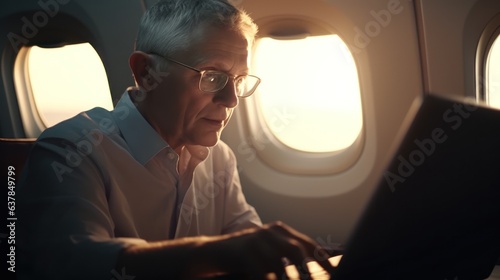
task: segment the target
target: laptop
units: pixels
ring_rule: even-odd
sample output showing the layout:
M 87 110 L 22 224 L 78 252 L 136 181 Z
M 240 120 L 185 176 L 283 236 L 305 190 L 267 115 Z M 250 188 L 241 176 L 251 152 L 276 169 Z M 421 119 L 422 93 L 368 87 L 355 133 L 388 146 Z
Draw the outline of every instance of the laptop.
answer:
M 431 95 L 423 95 L 417 99 L 411 108 L 393 148 L 392 157 L 360 219 L 345 247 L 345 251 L 331 278 L 335 280 L 358 279 L 484 279 L 489 276 L 500 256 L 500 111 L 484 107 L 462 100 L 457 100 Z

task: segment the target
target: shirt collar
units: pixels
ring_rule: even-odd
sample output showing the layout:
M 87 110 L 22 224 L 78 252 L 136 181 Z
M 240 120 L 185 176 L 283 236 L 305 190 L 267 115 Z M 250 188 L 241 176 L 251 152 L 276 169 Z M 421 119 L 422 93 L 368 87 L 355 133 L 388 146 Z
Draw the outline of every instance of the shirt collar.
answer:
M 126 91 L 122 96 L 112 113 L 114 119 L 122 134 L 124 139 L 128 145 L 130 151 L 133 157 L 140 163 L 144 165 L 152 158 L 164 148 L 169 146 L 144 118 L 138 110 L 130 98 L 128 91 Z

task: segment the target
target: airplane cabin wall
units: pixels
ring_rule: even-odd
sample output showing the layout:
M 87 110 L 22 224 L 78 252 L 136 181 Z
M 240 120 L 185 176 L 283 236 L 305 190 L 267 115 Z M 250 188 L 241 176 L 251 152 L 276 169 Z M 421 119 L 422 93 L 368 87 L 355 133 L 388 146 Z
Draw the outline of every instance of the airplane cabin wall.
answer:
M 477 98 L 476 88 L 483 88 L 483 83 L 480 69 L 476 69 L 476 62 L 482 63 L 484 58 L 479 55 L 478 51 L 482 51 L 480 43 L 484 32 L 487 28 L 498 28 L 500 24 L 500 1 L 492 0 L 463 0 L 459 1 L 447 0 L 434 1 L 430 0 L 419 0 L 418 5 L 418 12 L 420 18 L 421 42 L 425 75 L 425 88 L 427 92 L 442 95 Z M 481 78 L 477 79 L 476 74 Z M 486 40 L 491 38 L 482 38 Z

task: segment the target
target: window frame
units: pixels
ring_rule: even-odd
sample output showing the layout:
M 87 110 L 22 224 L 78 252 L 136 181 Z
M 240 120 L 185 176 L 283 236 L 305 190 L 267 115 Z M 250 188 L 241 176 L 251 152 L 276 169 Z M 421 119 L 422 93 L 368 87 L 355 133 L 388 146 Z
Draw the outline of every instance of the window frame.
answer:
M 51 126 L 45 122 L 37 105 L 33 88 L 32 80 L 30 76 L 29 62 L 31 49 L 36 46 L 43 48 L 45 46 L 32 45 L 26 46 L 20 48 L 14 60 L 13 71 L 13 81 L 15 92 L 19 106 L 19 111 L 25 136 L 29 138 L 36 138 L 46 129 Z M 65 44 L 54 46 L 57 47 L 61 47 L 78 44 L 88 44 L 94 51 L 103 66 L 103 70 L 105 71 L 105 78 L 109 87 L 109 82 L 103 60 L 92 43 L 83 41 L 70 44 Z M 112 107 L 113 103 L 111 96 L 111 89 L 109 88 L 110 99 Z M 82 111 L 80 111 L 71 113 L 71 115 L 76 115 Z M 59 120 L 63 121 L 64 119 Z
M 358 76 L 361 104 L 362 124 L 360 132 L 351 145 L 343 149 L 331 152 L 309 152 L 297 150 L 281 142 L 269 129 L 262 112 L 258 107 L 257 96 L 243 100 L 236 113 L 241 116 L 237 118 L 243 120 L 238 125 L 243 133 L 248 136 L 237 148 L 236 152 L 243 155 L 241 160 L 247 160 L 253 157 L 257 157 L 267 165 L 280 172 L 301 176 L 312 176 L 333 175 L 342 173 L 354 166 L 361 157 L 365 144 L 366 126 L 363 88 L 357 59 L 349 45 L 340 33 L 312 20 L 299 17 L 297 21 L 310 27 L 304 29 L 298 28 L 296 34 L 293 32 L 294 28 L 284 28 L 280 18 L 276 20 L 280 29 L 285 30 L 284 34 L 275 31 L 272 21 L 263 20 L 259 25 L 261 32 L 259 38 L 268 37 L 276 37 L 276 34 L 280 34 L 279 38 L 283 39 L 287 36 L 292 39 L 301 37 L 306 29 L 315 31 L 306 34 L 310 36 L 323 35 L 337 35 L 345 43 L 353 58 Z M 290 26 L 301 26 L 293 19 L 288 17 L 284 22 Z M 261 93 L 258 87 L 254 95 Z M 253 48 L 253 54 L 257 45 L 255 42 Z
M 43 131 L 46 127 L 38 112 L 38 109 L 35 102 L 31 85 L 28 64 L 30 46 L 22 46 L 19 50 L 15 59 L 14 66 L 14 73 L 13 80 L 20 111 L 21 119 L 24 130 L 26 136 L 32 138 L 37 138 Z
M 476 97 L 478 101 L 484 102 L 488 105 L 488 84 L 487 75 L 488 58 L 492 47 L 494 42 L 500 35 L 500 15 L 492 19 L 490 23 L 486 26 L 481 35 L 479 39 L 476 52 L 475 67 L 475 87 Z

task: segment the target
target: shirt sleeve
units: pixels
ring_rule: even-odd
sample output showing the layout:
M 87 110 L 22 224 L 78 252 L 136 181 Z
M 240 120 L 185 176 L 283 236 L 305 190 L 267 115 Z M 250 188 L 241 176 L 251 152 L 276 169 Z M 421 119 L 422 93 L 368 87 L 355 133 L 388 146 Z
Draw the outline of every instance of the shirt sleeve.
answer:
M 228 147 L 227 151 L 228 157 L 225 174 L 227 174 L 225 192 L 226 190 L 225 200 L 226 206 L 224 213 L 224 223 L 223 234 L 233 232 L 247 228 L 263 226 L 261 220 L 254 207 L 248 204 L 243 193 L 241 184 L 237 168 L 236 159 L 234 154 Z
M 26 164 L 18 190 L 18 244 L 19 252 L 18 275 L 19 279 L 113 279 L 114 275 L 123 275 L 125 271 L 115 271 L 115 264 L 119 251 L 132 244 L 146 242 L 140 239 L 132 239 L 114 238 L 114 225 L 108 209 L 105 178 L 91 155 L 77 149 L 76 145 L 68 141 L 56 138 L 46 138 L 36 143 Z

